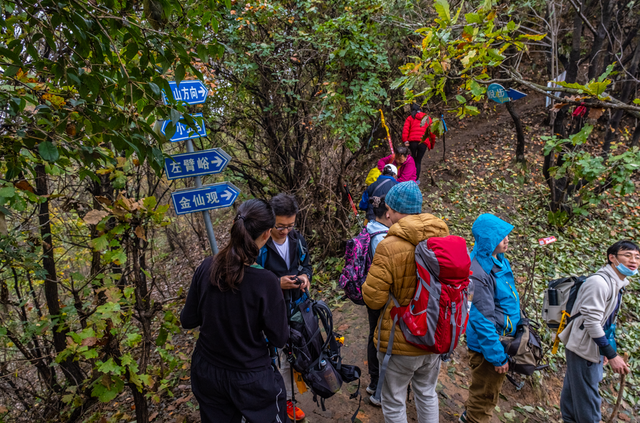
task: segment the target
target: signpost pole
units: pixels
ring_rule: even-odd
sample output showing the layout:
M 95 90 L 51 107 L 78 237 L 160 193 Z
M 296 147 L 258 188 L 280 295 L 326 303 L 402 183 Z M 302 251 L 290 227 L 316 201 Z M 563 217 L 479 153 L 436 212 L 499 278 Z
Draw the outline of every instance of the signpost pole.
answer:
M 213 256 L 218 253 L 218 248 L 209 212 L 209 209 L 202 212 L 205 221 L 205 225 Z M 194 152 L 193 144 L 191 139 L 186 140 L 188 152 Z M 195 176 L 195 184 L 197 188 L 202 187 L 201 176 Z

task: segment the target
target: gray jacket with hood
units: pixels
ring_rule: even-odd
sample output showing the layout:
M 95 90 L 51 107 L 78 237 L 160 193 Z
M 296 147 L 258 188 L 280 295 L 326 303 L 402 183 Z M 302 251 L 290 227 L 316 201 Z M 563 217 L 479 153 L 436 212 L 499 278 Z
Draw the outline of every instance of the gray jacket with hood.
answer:
M 612 266 L 608 264 L 586 280 L 580 289 L 573 308 L 573 315 L 581 314 L 571 321 L 558 337 L 565 344 L 566 348 L 582 358 L 591 362 L 598 363 L 601 357 L 599 347 L 593 340 L 605 336 L 603 326 L 614 311 L 617 305 L 619 291 L 629 284 L 628 278 L 620 279 Z

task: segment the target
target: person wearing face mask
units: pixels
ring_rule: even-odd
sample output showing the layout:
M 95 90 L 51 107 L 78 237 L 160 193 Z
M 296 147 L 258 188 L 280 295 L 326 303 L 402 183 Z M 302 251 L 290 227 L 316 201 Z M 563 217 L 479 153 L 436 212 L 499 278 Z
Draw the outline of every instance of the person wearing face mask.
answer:
M 616 318 L 621 305 L 624 288 L 629 284 L 627 277 L 636 275 L 640 264 L 640 249 L 634 242 L 623 240 L 617 242 L 608 248 L 607 253 L 608 263 L 595 274 L 587 278 L 578 292 L 570 322 L 558 337 L 565 344 L 567 368 L 561 395 L 561 411 L 564 422 L 597 423 L 601 421 L 601 399 L 598 386 L 603 374 L 603 366 L 608 363 L 614 372 L 620 374 L 629 374 L 630 368 L 617 353 L 614 344 Z
M 482 214 L 477 218 L 472 227 L 475 243 L 471 256 L 471 279 L 474 288 L 474 292 L 466 334 L 471 372 L 471 382 L 468 399 L 465 404 L 466 409 L 459 418 L 459 422 L 488 423 L 491 419 L 499 398 L 500 391 L 509 369 L 509 360 L 500 341 L 500 336 L 514 336 L 521 315 L 520 300 L 509 261 L 504 255 L 508 248 L 509 241 L 508 235 L 515 227 L 492 214 Z

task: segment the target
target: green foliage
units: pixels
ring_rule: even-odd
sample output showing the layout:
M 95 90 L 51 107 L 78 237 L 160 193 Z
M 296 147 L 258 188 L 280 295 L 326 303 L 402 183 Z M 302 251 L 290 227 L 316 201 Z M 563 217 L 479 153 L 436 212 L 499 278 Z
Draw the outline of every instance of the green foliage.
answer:
M 610 156 L 606 164 L 603 157 L 591 153 L 580 147 L 585 145 L 593 129 L 591 125 L 585 125 L 582 130 L 566 139 L 562 139 L 555 136 L 543 136 L 540 138 L 546 142 L 543 154 L 547 155 L 553 152 L 561 155 L 560 166 L 551 167 L 548 171 L 554 179 L 567 178 L 569 182 L 566 186 L 568 200 L 565 202 L 570 208 L 570 212 L 563 210 L 549 213 L 549 219 L 551 223 L 559 227 L 564 225 L 570 217 L 577 215 L 584 216 L 588 215 L 590 210 L 599 205 L 606 196 L 605 191 L 612 190 L 623 195 L 632 194 L 635 190 L 635 186 L 631 179 L 632 175 L 640 169 L 640 150 L 636 147 L 624 151 L 620 154 Z

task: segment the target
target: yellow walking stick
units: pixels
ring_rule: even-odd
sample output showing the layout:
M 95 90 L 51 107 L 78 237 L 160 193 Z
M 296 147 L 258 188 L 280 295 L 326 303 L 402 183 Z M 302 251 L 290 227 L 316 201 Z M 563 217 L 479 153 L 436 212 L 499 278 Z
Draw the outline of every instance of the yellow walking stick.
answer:
M 379 110 L 381 114 L 381 121 L 382 125 L 385 129 L 387 134 L 387 138 L 388 140 L 391 153 L 392 157 L 391 160 L 392 163 L 395 159 L 395 154 L 392 141 L 390 134 L 390 132 L 388 126 L 386 125 L 384 115 L 382 109 L 379 109 Z
M 556 334 L 555 339 L 552 350 L 552 354 L 556 354 L 559 346 L 559 335 L 563 330 L 566 325 L 567 320 L 570 316 L 571 315 L 564 310 L 562 312 L 562 317 Z

